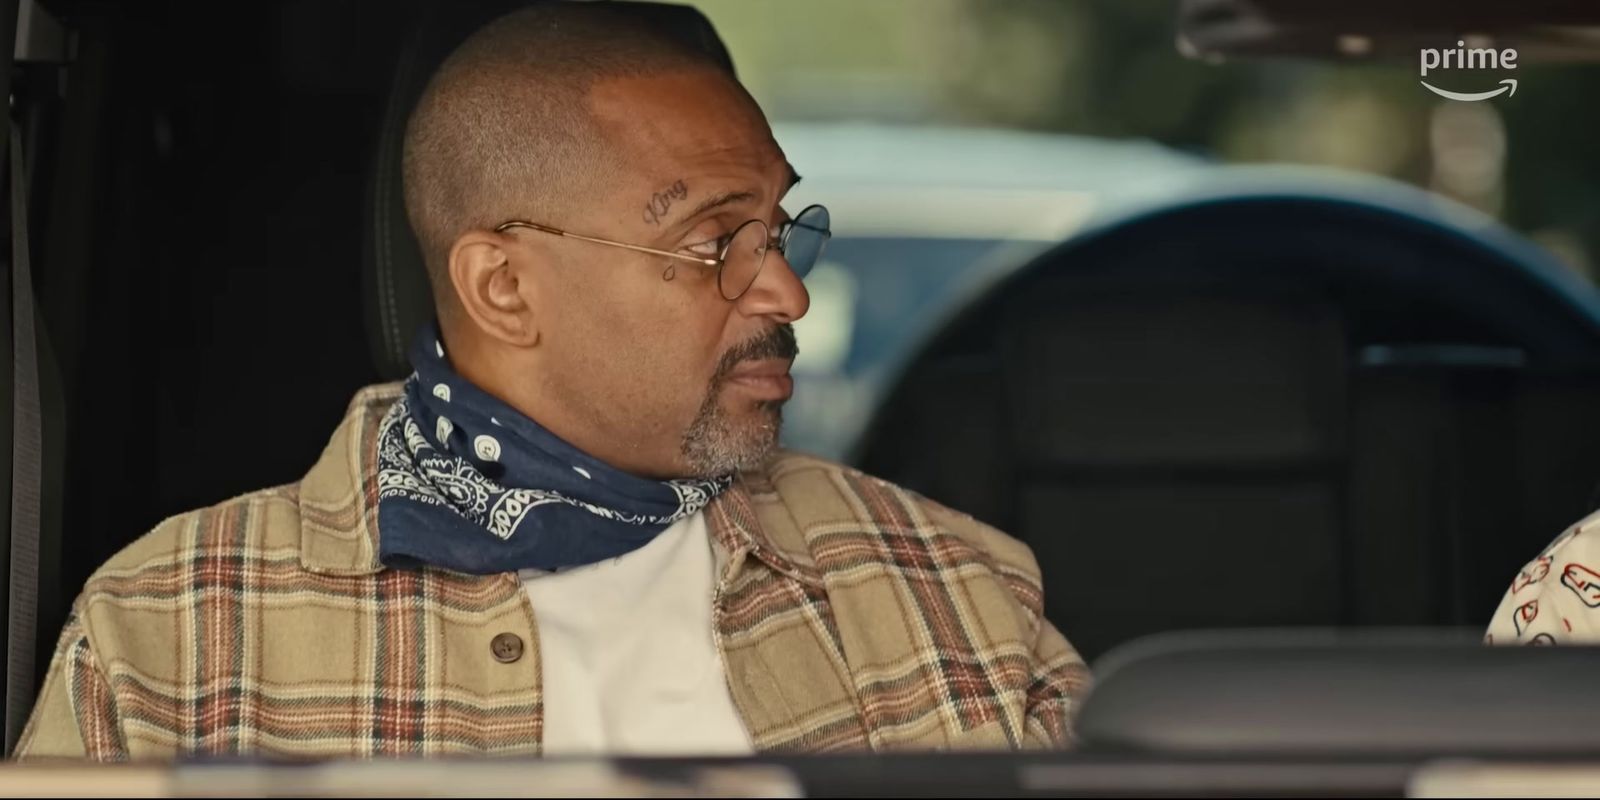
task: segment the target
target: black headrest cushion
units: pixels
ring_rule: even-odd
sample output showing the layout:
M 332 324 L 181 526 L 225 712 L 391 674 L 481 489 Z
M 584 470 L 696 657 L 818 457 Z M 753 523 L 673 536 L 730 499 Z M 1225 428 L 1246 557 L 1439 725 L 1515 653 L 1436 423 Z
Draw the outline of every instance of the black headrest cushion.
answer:
M 1030 463 L 1108 466 L 1292 462 L 1331 456 L 1342 440 L 1338 424 L 1344 409 L 1344 331 L 1335 308 L 1321 303 L 1272 302 L 1159 291 L 1098 295 L 1067 279 L 1040 284 L 1011 308 L 1004 330 L 1005 373 L 1017 451 Z

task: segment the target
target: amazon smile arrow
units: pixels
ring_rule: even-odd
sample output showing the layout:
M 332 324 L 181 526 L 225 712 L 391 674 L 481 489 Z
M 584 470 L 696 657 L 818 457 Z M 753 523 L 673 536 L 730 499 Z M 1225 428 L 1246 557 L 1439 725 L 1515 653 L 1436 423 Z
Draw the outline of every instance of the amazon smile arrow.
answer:
M 1504 94 L 1508 96 L 1513 96 L 1518 84 L 1518 80 L 1509 78 L 1499 81 L 1503 85 L 1495 90 L 1473 93 L 1465 93 L 1455 92 L 1438 88 L 1424 81 L 1419 81 L 1423 86 L 1438 95 L 1450 99 L 1464 101 L 1475 101 L 1486 100 Z

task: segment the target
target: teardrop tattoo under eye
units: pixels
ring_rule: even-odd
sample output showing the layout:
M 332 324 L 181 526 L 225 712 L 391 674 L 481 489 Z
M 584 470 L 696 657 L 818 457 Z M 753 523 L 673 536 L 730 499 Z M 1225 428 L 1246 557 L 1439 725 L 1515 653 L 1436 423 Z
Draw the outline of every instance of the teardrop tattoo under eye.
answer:
M 661 221 L 668 213 L 674 204 L 687 196 L 687 188 L 684 180 L 679 179 L 662 191 L 653 194 L 643 213 L 643 221 L 654 226 L 659 226 Z

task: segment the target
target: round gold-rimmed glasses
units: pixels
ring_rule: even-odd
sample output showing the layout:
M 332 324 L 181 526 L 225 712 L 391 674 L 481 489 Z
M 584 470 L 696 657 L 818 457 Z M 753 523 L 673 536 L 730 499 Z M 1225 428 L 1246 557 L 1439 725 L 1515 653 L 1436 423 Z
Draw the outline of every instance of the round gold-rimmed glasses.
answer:
M 811 205 L 780 226 L 775 236 L 767 224 L 759 219 L 748 220 L 726 236 L 715 258 L 659 249 L 573 233 L 562 229 L 521 220 L 512 220 L 500 224 L 494 230 L 502 233 L 512 228 L 522 228 L 578 240 L 699 264 L 717 269 L 719 291 L 726 300 L 733 301 L 743 296 L 758 277 L 769 250 L 775 249 L 784 256 L 794 274 L 802 280 L 817 263 L 831 235 L 829 211 L 822 205 Z M 672 278 L 673 270 L 670 266 L 664 276 L 668 279 Z

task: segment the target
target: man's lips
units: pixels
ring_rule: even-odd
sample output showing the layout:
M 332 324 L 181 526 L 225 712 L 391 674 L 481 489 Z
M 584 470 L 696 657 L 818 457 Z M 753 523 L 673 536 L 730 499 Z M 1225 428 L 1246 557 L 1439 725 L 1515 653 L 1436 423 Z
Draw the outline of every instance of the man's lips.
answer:
M 743 362 L 728 374 L 725 380 L 727 384 L 737 387 L 749 395 L 762 400 L 786 400 L 792 395 L 793 381 L 789 374 L 791 360 L 774 358 Z

